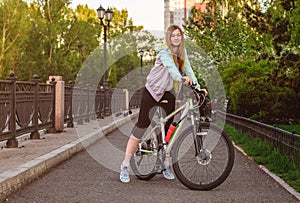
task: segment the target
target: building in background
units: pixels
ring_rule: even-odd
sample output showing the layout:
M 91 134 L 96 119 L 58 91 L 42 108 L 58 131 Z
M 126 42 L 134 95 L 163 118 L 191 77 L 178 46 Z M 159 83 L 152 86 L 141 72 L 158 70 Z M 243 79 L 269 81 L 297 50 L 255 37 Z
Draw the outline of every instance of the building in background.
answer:
M 188 20 L 191 14 L 192 7 L 194 7 L 197 12 L 198 13 L 194 16 L 201 25 L 206 26 L 214 27 L 214 24 L 207 22 L 203 24 L 203 20 L 206 21 L 201 14 L 205 13 L 209 13 L 214 14 L 217 8 L 220 12 L 223 20 L 227 15 L 229 11 L 229 4 L 228 0 L 216 1 L 218 0 L 164 0 L 164 29 L 166 30 L 170 24 L 174 24 L 179 26 L 182 28 Z M 257 10 L 261 10 L 260 3 L 259 1 L 249 0 L 245 0 L 247 1 L 243 1 L 236 3 L 240 6 L 248 6 L 252 9 Z M 242 13 L 240 13 L 239 17 L 242 18 Z
M 188 19 L 189 18 L 191 9 L 196 3 L 199 4 L 205 3 L 204 0 L 164 0 L 164 27 L 165 31 L 167 29 L 169 25 L 174 24 L 180 26 L 182 29 L 183 27 L 183 26 Z

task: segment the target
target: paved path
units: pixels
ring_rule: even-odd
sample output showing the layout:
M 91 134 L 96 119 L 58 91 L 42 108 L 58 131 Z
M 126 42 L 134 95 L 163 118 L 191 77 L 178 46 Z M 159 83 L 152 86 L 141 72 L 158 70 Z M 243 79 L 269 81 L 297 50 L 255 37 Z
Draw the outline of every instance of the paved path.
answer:
M 21 188 L 40 176 L 56 165 L 68 159 L 76 153 L 83 150 L 85 145 L 86 146 L 90 144 L 116 128 L 120 124 L 126 122 L 137 115 L 137 110 L 134 108 L 133 113 L 130 117 L 117 116 L 111 116 L 104 119 L 94 120 L 89 123 L 85 123 L 84 125 L 78 125 L 74 128 L 66 128 L 64 132 L 53 134 L 45 134 L 41 131 L 41 139 L 35 140 L 29 140 L 29 134 L 18 137 L 19 144 L 19 148 L 5 148 L 6 144 L 6 141 L 0 142 L 0 203 L 4 200 L 7 195 Z M 94 133 L 96 131 L 102 131 L 101 136 Z
M 140 181 L 133 176 L 131 183 L 127 184 L 120 183 L 119 178 L 119 173 L 102 166 L 99 162 L 96 155 L 101 153 L 101 149 L 106 146 L 105 139 L 101 139 L 85 150 L 77 154 L 67 161 L 52 169 L 45 175 L 41 176 L 35 181 L 21 190 L 7 197 L 7 202 L 107 202 L 223 202 L 300 202 L 280 185 L 264 172 L 254 163 L 240 152 L 236 149 L 236 157 L 234 167 L 232 173 L 224 183 L 216 189 L 209 191 L 192 191 L 183 186 L 178 180 L 170 181 L 164 180 L 162 176 L 158 175 L 149 181 Z M 124 150 L 126 142 L 128 138 L 123 132 L 130 132 L 131 126 L 126 125 L 121 127 L 107 136 L 108 141 L 115 147 L 119 149 Z M 114 160 L 108 164 L 112 167 L 118 166 L 122 158 L 121 156 Z M 109 154 L 102 153 L 102 158 L 113 159 Z

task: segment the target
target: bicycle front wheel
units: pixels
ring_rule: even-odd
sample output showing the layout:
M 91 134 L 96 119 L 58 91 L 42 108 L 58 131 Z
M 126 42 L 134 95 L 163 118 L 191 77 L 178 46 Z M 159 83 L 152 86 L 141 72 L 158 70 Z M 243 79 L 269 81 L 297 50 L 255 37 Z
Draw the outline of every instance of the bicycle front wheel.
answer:
M 193 132 L 193 128 L 191 127 L 185 130 L 180 136 L 176 142 L 172 151 L 173 168 L 177 178 L 179 179 L 181 183 L 190 189 L 197 190 L 209 190 L 215 188 L 225 181 L 225 180 L 229 175 L 232 169 L 234 161 L 234 150 L 232 142 L 226 133 L 214 124 L 205 123 L 201 123 L 202 132 L 197 134 L 195 139 Z M 196 152 L 195 145 L 199 145 L 199 152 Z

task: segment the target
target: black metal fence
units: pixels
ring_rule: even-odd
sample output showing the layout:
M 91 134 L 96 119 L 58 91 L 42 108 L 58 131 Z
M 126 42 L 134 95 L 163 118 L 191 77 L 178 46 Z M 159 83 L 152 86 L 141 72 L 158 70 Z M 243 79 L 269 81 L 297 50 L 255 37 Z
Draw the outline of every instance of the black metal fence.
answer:
M 252 136 L 257 136 L 264 140 L 265 140 L 271 143 L 284 154 L 289 157 L 291 157 L 292 160 L 300 170 L 300 135 L 285 131 L 281 129 L 262 123 L 256 121 L 251 119 L 226 113 L 218 111 L 217 116 L 221 116 L 225 119 L 226 116 L 226 123 L 233 126 L 239 130 L 239 131 L 248 133 Z
M 17 147 L 18 143 L 16 137 L 26 133 L 30 133 L 30 138 L 35 139 L 40 138 L 39 131 L 41 129 L 50 128 L 54 128 L 54 118 L 55 80 L 48 84 L 43 84 L 39 83 L 38 77 L 34 76 L 31 82 L 21 82 L 17 80 L 13 73 L 11 73 L 8 79 L 4 81 L 0 81 L 0 141 L 7 140 L 7 147 Z
M 51 132 L 55 132 L 55 96 L 56 82 L 54 78 L 48 83 L 40 83 L 38 78 L 35 74 L 31 82 L 18 81 L 12 72 L 7 80 L 0 80 L 0 141 L 7 140 L 6 147 L 18 147 L 17 137 L 30 132 L 30 139 L 40 139 L 39 130 L 46 129 Z M 65 86 L 64 93 L 64 123 L 69 127 L 73 127 L 75 122 L 79 125 L 89 122 L 97 118 L 104 118 L 113 114 L 126 115 L 134 108 L 138 108 L 140 103 L 141 94 L 141 90 L 134 92 L 127 92 L 127 90 L 115 89 L 111 88 L 105 89 L 98 87 L 78 84 L 75 86 L 71 83 Z M 270 142 L 293 160 L 300 169 L 300 136 L 250 119 L 230 114 L 226 114 L 220 111 L 216 114 L 226 119 L 226 123 L 232 125 L 243 132 L 247 132 L 254 136 L 258 136 Z
M 55 125 L 55 118 L 56 82 L 54 78 L 48 83 L 40 83 L 36 74 L 30 82 L 18 81 L 12 72 L 7 80 L 0 80 L 0 141 L 7 140 L 6 147 L 10 148 L 14 147 L 18 147 L 17 137 L 24 134 L 30 133 L 30 139 L 40 139 L 39 131 L 45 129 L 51 132 L 56 132 Z M 85 122 L 90 122 L 91 119 L 102 118 L 109 116 L 114 113 L 127 115 L 130 109 L 139 107 L 140 97 L 140 92 L 127 94 L 126 90 L 114 89 L 111 88 L 105 89 L 98 87 L 93 87 L 86 85 L 74 85 L 70 83 L 64 87 L 64 113 L 63 118 L 68 127 L 74 127 L 74 121 L 79 125 Z M 129 98 L 131 98 L 129 103 Z

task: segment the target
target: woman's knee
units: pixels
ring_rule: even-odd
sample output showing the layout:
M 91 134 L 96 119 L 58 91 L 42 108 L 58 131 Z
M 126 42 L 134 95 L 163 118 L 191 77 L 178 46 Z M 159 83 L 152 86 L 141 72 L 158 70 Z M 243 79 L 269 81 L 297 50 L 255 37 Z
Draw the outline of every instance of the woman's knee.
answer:
M 147 129 L 148 128 L 141 128 L 137 126 L 134 126 L 133 131 L 132 129 L 131 137 L 135 137 L 137 139 L 141 139 Z
M 133 134 L 131 134 L 130 139 L 134 140 L 135 141 L 140 141 L 140 138 L 137 137 Z

